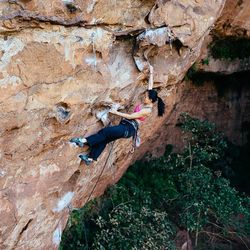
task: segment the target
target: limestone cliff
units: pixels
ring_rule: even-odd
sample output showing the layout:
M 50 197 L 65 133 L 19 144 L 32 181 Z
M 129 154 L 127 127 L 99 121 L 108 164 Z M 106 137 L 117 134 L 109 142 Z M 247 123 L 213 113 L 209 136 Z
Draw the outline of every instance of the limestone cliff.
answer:
M 151 147 L 152 143 L 164 137 L 162 128 L 166 128 L 170 143 L 177 140 L 168 128 L 174 127 L 179 111 L 195 110 L 198 100 L 196 94 L 182 100 L 183 83 L 180 83 L 189 68 L 199 57 L 203 42 L 223 10 L 225 0 L 182 0 L 160 1 L 124 0 L 50 1 L 46 0 L 6 1 L 2 0 L 0 4 L 0 137 L 1 144 L 0 153 L 0 249 L 57 249 L 60 242 L 60 237 L 69 215 L 70 208 L 83 206 L 91 193 L 105 164 L 105 169 L 91 197 L 102 194 L 106 187 L 118 181 L 131 162 L 141 156 Z M 156 114 L 147 120 L 140 130 L 142 145 L 134 154 L 130 154 L 131 140 L 118 140 L 111 149 L 109 145 L 98 162 L 89 168 L 80 164 L 77 154 L 82 151 L 67 144 L 72 136 L 88 135 L 100 129 L 102 125 L 95 117 L 95 112 L 112 103 L 118 103 L 128 111 L 138 102 L 147 85 L 147 60 L 154 68 L 155 85 L 159 88 L 161 97 L 165 100 L 167 107 L 166 115 L 162 118 L 156 118 Z M 180 103 L 187 105 L 180 109 Z M 212 109 L 204 113 L 213 112 Z
M 245 0 L 227 0 L 225 7 L 220 17 L 216 23 L 215 27 L 215 31 L 220 35 L 225 36 L 230 36 L 249 37 L 250 35 L 250 17 L 249 19 L 250 8 L 249 1 Z

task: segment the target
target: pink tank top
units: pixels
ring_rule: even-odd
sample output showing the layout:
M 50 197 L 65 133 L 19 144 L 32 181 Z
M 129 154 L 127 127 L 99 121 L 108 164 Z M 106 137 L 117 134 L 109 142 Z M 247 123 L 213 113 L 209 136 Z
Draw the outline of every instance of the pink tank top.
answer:
M 143 105 L 140 104 L 136 105 L 134 109 L 134 113 L 141 111 L 142 107 L 142 106 Z M 146 118 L 144 117 L 141 117 L 139 118 L 136 119 L 143 122 L 144 121 L 145 121 Z

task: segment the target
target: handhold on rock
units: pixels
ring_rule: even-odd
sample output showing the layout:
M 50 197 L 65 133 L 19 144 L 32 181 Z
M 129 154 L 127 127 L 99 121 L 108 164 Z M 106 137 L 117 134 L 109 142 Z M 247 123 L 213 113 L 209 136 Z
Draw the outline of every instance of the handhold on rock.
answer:
M 57 104 L 56 109 L 56 117 L 59 122 L 63 122 L 63 123 L 67 121 L 69 119 L 71 110 L 69 106 L 65 103 L 61 102 Z
M 108 125 L 110 121 L 109 122 L 108 114 L 110 110 L 111 109 L 105 109 L 103 110 L 102 110 L 96 113 L 96 115 L 97 119 L 101 121 L 105 127 L 106 126 Z
M 69 10 L 72 14 L 73 13 L 77 11 L 77 10 L 76 6 L 71 3 L 67 3 L 66 6 Z
M 29 2 L 33 0 L 31 0 L 20 0 L 23 2 Z
M 111 109 L 113 110 L 117 110 L 121 108 L 121 105 L 118 103 L 108 103 L 102 106 L 106 106 L 107 107 L 99 111 L 97 111 L 95 115 L 96 115 L 97 119 L 101 121 L 105 127 L 106 126 L 110 123 L 109 117 L 108 119 L 108 114 Z
M 58 112 L 59 112 L 62 119 L 66 119 L 68 116 L 70 112 L 66 110 L 62 107 L 58 107 Z
M 79 9 L 80 9 L 74 2 L 73 0 L 64 0 L 65 5 L 70 12 L 70 13 L 74 13 L 75 12 Z
M 160 47 L 166 44 L 166 42 L 167 42 L 171 43 L 174 39 L 174 37 L 170 28 L 168 27 L 160 27 L 162 28 L 148 29 L 144 31 L 144 32 L 137 36 L 137 41 L 141 43 L 139 44 L 142 46 L 155 45 L 159 47 Z
M 134 60 L 137 67 L 139 71 L 143 71 L 148 69 L 148 64 L 149 66 L 148 60 L 149 54 L 153 48 L 157 47 L 161 47 L 164 46 L 168 42 L 172 51 L 172 44 L 175 39 L 174 35 L 169 27 L 159 27 L 161 28 L 157 28 L 147 29 L 139 35 L 137 36 L 136 40 L 136 44 L 134 48 L 133 55 Z

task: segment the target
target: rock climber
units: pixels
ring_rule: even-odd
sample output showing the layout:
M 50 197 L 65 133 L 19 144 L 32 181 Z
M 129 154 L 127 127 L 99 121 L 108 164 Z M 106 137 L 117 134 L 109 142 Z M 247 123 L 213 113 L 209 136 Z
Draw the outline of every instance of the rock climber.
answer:
M 152 89 L 153 85 L 153 69 L 151 65 L 149 65 L 150 70 L 150 74 L 149 83 L 148 89 L 144 98 L 143 104 L 136 106 L 132 114 L 123 113 L 113 109 L 110 110 L 110 113 L 118 116 L 123 117 L 119 125 L 107 127 L 102 129 L 95 134 L 89 136 L 85 138 L 83 137 L 71 138 L 70 142 L 75 144 L 80 147 L 84 147 L 86 145 L 90 147 L 89 153 L 85 154 L 80 154 L 79 156 L 84 163 L 87 165 L 91 164 L 94 161 L 96 161 L 105 148 L 107 144 L 115 140 L 122 138 L 128 138 L 133 137 L 135 141 L 136 139 L 138 129 L 141 124 L 152 112 L 153 105 L 156 101 L 158 104 L 158 116 L 163 116 L 165 109 L 165 105 L 161 98 L 158 95 L 156 90 Z

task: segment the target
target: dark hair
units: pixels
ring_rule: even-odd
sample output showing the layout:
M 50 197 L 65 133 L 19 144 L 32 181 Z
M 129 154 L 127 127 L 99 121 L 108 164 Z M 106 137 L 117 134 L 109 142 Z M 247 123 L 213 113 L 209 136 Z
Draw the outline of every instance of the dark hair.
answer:
M 165 105 L 163 101 L 160 97 L 158 97 L 157 91 L 153 89 L 149 90 L 148 91 L 148 96 L 150 100 L 154 103 L 154 102 L 158 101 L 158 116 L 163 116 L 163 115 L 165 111 Z

